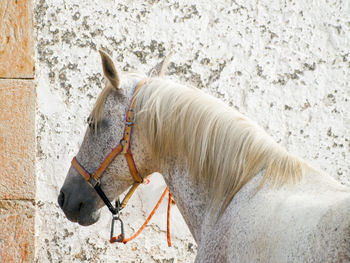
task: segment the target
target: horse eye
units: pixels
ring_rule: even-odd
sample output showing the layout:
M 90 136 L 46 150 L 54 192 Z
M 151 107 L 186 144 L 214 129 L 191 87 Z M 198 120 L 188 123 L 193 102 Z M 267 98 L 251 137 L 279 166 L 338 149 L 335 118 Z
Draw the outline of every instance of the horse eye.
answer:
M 93 129 L 95 125 L 94 126 L 94 122 L 93 118 L 89 117 L 87 118 L 87 122 L 89 126 L 89 127 Z
M 100 122 L 101 127 L 106 128 L 109 126 L 109 121 L 106 119 L 102 119 Z
M 95 131 L 96 128 L 107 128 L 109 125 L 109 121 L 106 119 L 99 120 L 96 124 L 94 120 L 92 117 L 89 117 L 87 120 L 88 125 L 92 131 Z

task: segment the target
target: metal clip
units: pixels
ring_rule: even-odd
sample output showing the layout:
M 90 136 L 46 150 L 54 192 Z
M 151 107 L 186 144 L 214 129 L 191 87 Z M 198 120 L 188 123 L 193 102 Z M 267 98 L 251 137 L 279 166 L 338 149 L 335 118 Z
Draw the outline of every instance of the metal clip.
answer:
M 114 215 L 112 218 L 111 230 L 110 241 L 111 243 L 118 242 L 122 242 L 124 239 L 124 227 L 123 222 L 120 218 L 119 215 Z M 121 233 L 118 237 L 114 237 L 114 227 L 115 221 L 119 221 L 120 223 L 120 227 Z
M 119 214 L 122 208 L 121 206 L 120 199 L 118 198 L 115 203 L 115 209 L 117 213 L 115 213 L 117 214 L 112 216 L 111 230 L 110 239 L 110 243 L 118 242 L 122 242 L 124 239 L 124 227 L 123 222 L 119 216 Z M 114 237 L 114 227 L 115 221 L 119 221 L 120 222 L 120 226 L 121 234 L 119 235 L 120 236 Z

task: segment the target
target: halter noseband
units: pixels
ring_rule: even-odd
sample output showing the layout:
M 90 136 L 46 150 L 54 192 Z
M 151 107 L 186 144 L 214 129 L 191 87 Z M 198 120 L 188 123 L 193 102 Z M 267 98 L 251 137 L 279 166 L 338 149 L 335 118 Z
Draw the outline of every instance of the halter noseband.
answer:
M 104 202 L 110 211 L 113 215 L 117 215 L 120 210 L 125 207 L 128 201 L 138 186 L 143 183 L 143 179 L 140 175 L 135 164 L 133 156 L 130 149 L 131 141 L 131 132 L 134 121 L 134 117 L 135 96 L 137 92 L 146 81 L 146 79 L 140 81 L 136 87 L 127 112 L 125 119 L 125 125 L 123 138 L 120 142 L 120 144 L 113 148 L 111 152 L 108 154 L 95 173 L 91 174 L 79 163 L 76 157 L 73 157 L 72 164 L 82 177 L 93 187 Z M 134 182 L 132 186 L 126 195 L 121 203 L 117 202 L 116 207 L 113 206 L 103 191 L 100 186 L 100 178 L 104 172 L 114 159 L 118 155 L 122 153 L 124 155 L 127 161 L 130 173 L 133 178 Z

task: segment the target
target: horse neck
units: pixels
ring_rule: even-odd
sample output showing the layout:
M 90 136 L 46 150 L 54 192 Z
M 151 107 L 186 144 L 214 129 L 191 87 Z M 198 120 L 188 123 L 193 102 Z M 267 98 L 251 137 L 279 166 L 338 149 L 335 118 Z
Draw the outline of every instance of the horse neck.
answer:
M 207 191 L 203 191 L 203 187 L 198 183 L 194 182 L 189 175 L 185 163 L 178 161 L 171 160 L 166 161 L 161 172 L 166 183 L 172 194 L 177 206 L 178 207 L 194 238 L 198 244 L 200 240 L 201 227 L 206 215 L 207 207 L 208 201 L 207 203 L 208 196 L 206 195 Z
M 132 151 L 140 173 L 146 175 L 156 172 L 160 172 L 162 175 L 180 211 L 194 238 L 198 245 L 200 238 L 201 228 L 201 224 L 205 219 L 209 197 L 207 195 L 208 191 L 202 190 L 205 187 L 194 181 L 193 177 L 189 175 L 187 168 L 187 164 L 174 156 L 165 157 L 166 160 L 160 160 L 153 157 L 151 148 L 144 136 L 144 127 L 141 127 L 138 122 L 135 122 L 133 142 L 132 147 L 133 147 Z

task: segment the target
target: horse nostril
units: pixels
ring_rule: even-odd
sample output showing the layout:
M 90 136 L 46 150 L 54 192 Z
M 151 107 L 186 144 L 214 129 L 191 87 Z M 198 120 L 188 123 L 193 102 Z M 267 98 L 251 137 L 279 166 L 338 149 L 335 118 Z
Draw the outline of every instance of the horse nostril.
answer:
M 64 202 L 64 194 L 61 190 L 60 193 L 58 197 L 58 203 L 61 208 L 63 208 Z

